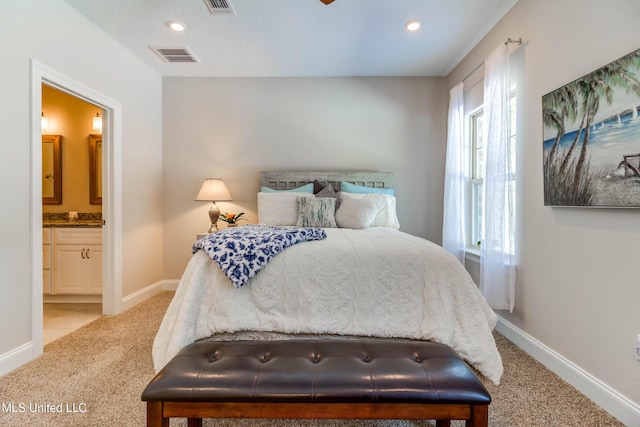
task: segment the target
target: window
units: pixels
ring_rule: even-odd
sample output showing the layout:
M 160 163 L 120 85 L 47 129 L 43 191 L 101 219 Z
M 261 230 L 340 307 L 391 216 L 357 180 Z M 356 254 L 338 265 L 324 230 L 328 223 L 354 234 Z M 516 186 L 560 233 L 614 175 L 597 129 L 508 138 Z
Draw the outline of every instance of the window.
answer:
M 482 107 L 469 114 L 469 129 L 468 136 L 470 140 L 469 146 L 471 150 L 470 159 L 470 195 L 471 199 L 470 208 L 470 240 L 467 245 L 472 249 L 479 250 L 484 236 L 484 184 L 485 162 L 485 150 L 486 146 L 483 137 L 484 116 Z M 511 93 L 510 108 L 511 112 L 510 121 L 510 129 L 509 190 L 511 194 L 511 203 L 515 204 L 516 185 L 515 181 L 516 173 L 516 94 L 515 90 Z M 504 233 L 510 236 L 510 241 L 506 243 L 509 249 L 511 254 L 514 250 L 514 238 L 513 233 Z M 516 212 L 513 205 L 510 212 Z
M 470 247 L 479 249 L 481 241 L 483 237 L 483 201 L 484 197 L 483 193 L 484 179 L 484 153 L 483 130 L 483 121 L 484 117 L 482 108 L 470 116 L 471 157 L 471 173 L 469 174 L 471 181 L 471 217 Z

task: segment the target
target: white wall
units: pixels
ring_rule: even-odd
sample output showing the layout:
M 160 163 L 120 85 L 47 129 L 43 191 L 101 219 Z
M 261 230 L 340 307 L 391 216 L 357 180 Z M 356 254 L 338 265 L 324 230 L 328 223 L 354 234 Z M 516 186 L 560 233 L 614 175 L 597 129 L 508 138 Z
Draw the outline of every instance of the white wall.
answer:
M 207 203 L 193 201 L 204 177 L 218 177 L 224 179 L 234 199 L 232 203 L 219 203 L 222 211 L 246 211 L 251 222 L 256 222 L 256 194 L 259 188 L 259 170 L 337 170 L 351 169 L 393 171 L 398 203 L 398 214 L 402 230 L 439 242 L 441 238 L 446 115 L 446 80 L 436 78 L 165 78 L 163 83 L 164 151 L 165 279 L 176 279 L 180 277 L 190 256 L 190 249 L 198 233 L 208 230 Z
M 260 169 L 370 169 L 394 171 L 403 230 L 439 242 L 441 237 L 442 191 L 447 91 L 508 37 L 523 37 L 524 87 L 519 91 L 523 104 L 519 151 L 521 182 L 519 267 L 515 313 L 501 313 L 507 320 L 640 405 L 640 366 L 633 353 L 635 337 L 640 331 L 640 290 L 636 270 L 640 232 L 637 210 L 547 208 L 543 206 L 541 96 L 637 48 L 637 18 L 640 14 L 638 0 L 547 0 L 521 0 L 454 71 L 446 83 L 440 78 L 310 78 L 300 79 L 168 78 L 163 80 L 61 0 L 1 1 L 0 39 L 5 43 L 0 71 L 0 116 L 4 133 L 0 151 L 0 188 L 4 197 L 0 214 L 0 323 L 6 325 L 0 345 L 0 357 L 31 340 L 30 205 L 31 181 L 29 63 L 31 58 L 122 103 L 123 109 L 123 296 L 129 295 L 164 278 L 179 278 L 186 264 L 195 234 L 208 228 L 207 205 L 193 200 L 203 178 L 214 175 L 225 179 L 235 201 L 221 206 L 223 210 L 245 210 L 254 222 Z
M 30 59 L 34 60 L 122 104 L 123 208 L 123 252 L 120 256 L 123 268 L 123 297 L 162 279 L 161 255 L 162 237 L 162 216 L 161 77 L 154 72 L 61 0 L 0 1 L 0 14 L 4 21 L 0 28 L 3 51 L 2 65 L 0 69 L 0 115 L 4 140 L 0 147 L 0 191 L 3 197 L 0 218 L 0 324 L 5 325 L 0 345 L 0 358 L 3 362 L 17 348 L 28 344 L 33 338 L 31 334 L 32 301 L 31 290 L 31 211 L 39 209 L 31 204 L 31 160 Z
M 640 363 L 634 356 L 636 334 L 640 333 L 640 283 L 637 271 L 640 235 L 640 211 L 632 209 L 590 209 L 545 207 L 543 200 L 541 96 L 614 60 L 639 48 L 638 23 L 640 4 L 637 0 L 521 0 L 449 76 L 449 88 L 457 83 L 508 37 L 522 37 L 524 44 L 518 54 L 524 65 L 524 86 L 519 89 L 522 105 L 518 147 L 520 183 L 519 190 L 519 258 L 516 302 L 513 314 L 499 313 L 510 322 L 638 405 L 640 401 Z

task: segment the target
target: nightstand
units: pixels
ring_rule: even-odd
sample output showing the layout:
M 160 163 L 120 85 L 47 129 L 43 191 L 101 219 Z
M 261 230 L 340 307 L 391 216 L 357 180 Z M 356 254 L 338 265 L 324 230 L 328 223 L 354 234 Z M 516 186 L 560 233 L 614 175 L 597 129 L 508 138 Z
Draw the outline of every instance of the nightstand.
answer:
M 197 236 L 197 240 L 198 240 L 205 237 L 209 235 L 209 233 L 198 233 Z

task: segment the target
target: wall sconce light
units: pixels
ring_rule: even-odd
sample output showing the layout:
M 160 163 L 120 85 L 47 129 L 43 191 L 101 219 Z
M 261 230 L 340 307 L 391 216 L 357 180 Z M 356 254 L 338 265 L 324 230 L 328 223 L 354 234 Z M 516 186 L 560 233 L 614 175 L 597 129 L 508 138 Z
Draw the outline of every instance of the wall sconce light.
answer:
M 94 117 L 92 123 L 92 127 L 94 131 L 102 131 L 102 118 L 100 117 L 100 113 L 96 113 L 96 117 Z
M 43 112 L 42 111 L 41 120 L 41 129 L 43 130 L 47 130 L 49 126 L 49 121 L 47 117 L 45 117 Z
M 231 201 L 232 199 L 227 188 L 222 179 L 207 178 L 203 183 L 196 197 L 196 201 L 211 201 L 212 203 L 209 211 L 209 215 L 211 223 L 211 226 L 207 233 L 212 233 L 218 230 L 217 227 L 217 223 L 220 213 L 220 211 L 215 202 L 216 201 Z

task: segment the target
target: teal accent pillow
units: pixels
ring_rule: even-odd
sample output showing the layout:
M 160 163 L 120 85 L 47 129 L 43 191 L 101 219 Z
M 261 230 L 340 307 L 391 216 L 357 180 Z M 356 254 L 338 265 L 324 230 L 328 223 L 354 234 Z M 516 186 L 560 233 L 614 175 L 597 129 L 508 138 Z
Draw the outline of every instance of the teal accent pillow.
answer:
M 313 194 L 313 183 L 309 183 L 300 187 L 292 189 L 286 190 L 278 190 L 267 187 L 261 187 L 261 192 L 271 193 L 290 192 L 300 192 Z
M 364 194 L 384 194 L 394 196 L 395 194 L 393 188 L 378 188 L 362 186 L 349 183 L 345 182 L 341 182 L 341 191 L 349 193 Z
M 298 218 L 296 226 L 299 227 L 310 227 L 333 228 L 337 227 L 335 219 L 335 198 L 323 197 L 298 197 Z

